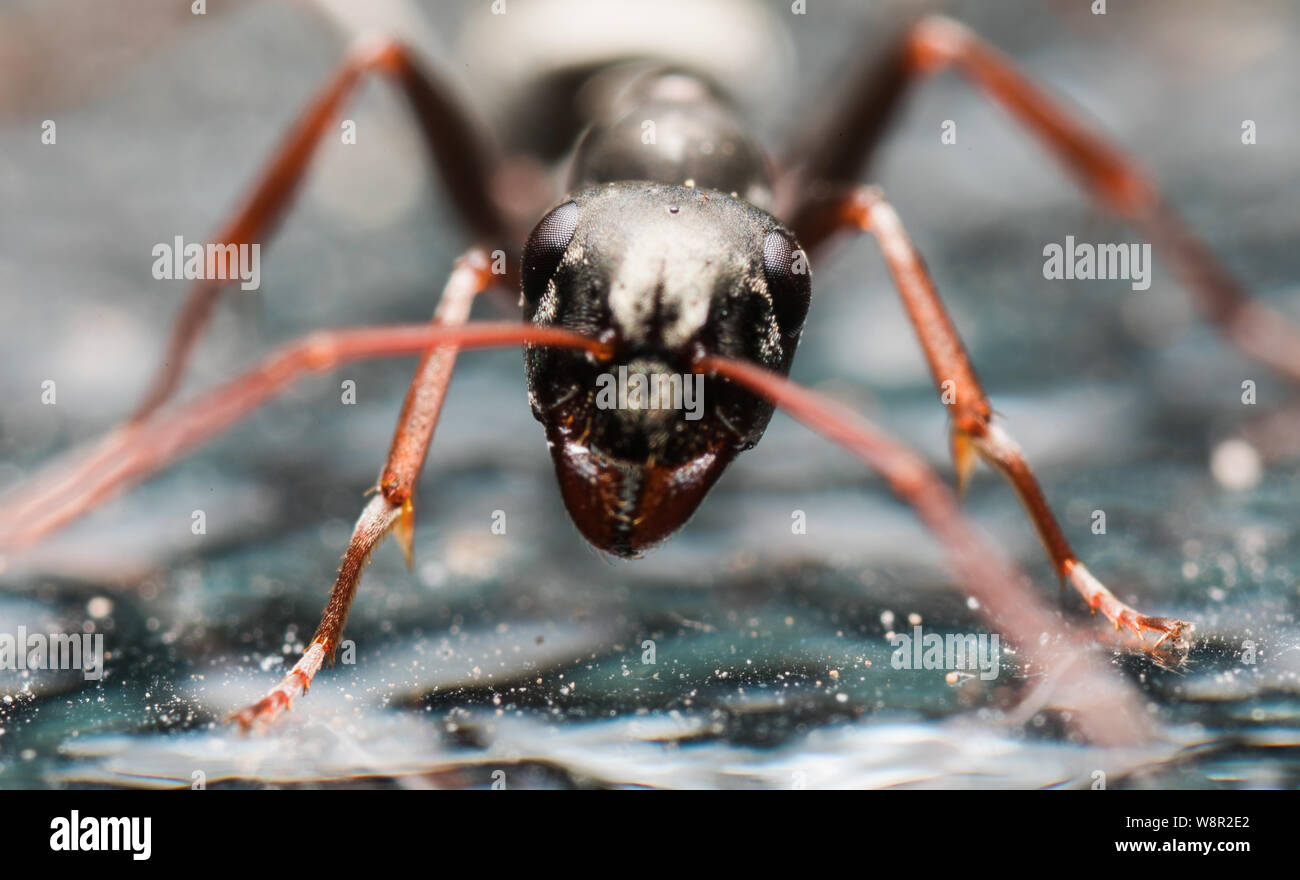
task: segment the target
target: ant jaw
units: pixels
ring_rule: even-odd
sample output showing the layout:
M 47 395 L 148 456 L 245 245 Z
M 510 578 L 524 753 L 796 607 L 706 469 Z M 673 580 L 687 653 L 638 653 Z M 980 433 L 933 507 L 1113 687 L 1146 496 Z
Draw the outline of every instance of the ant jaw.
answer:
M 594 547 L 623 558 L 636 558 L 677 531 L 690 517 L 737 452 L 733 447 L 715 447 L 682 464 L 670 465 L 620 460 L 565 435 L 562 430 L 548 430 L 552 455 L 565 506 L 578 529 Z

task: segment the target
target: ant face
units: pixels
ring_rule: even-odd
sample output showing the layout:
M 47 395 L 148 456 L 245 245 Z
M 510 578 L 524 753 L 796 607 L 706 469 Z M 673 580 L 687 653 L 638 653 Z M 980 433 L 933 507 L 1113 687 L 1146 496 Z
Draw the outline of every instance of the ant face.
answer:
M 534 415 L 545 427 L 565 503 L 580 531 L 598 548 L 630 557 L 667 537 L 685 522 L 735 455 L 759 442 L 773 408 L 726 381 L 692 373 L 701 354 L 722 354 L 788 373 L 810 299 L 810 273 L 793 235 L 769 214 L 741 200 L 696 188 L 645 183 L 621 183 L 588 187 L 551 211 L 532 232 L 524 250 L 522 305 L 525 317 L 536 324 L 563 328 L 610 341 L 615 356 L 605 363 L 588 354 L 533 346 L 525 351 L 530 401 Z

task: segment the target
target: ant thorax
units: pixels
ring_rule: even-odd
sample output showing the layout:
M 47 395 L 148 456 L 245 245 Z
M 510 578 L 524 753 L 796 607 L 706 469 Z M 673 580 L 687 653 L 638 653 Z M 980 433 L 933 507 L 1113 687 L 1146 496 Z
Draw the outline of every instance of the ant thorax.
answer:
M 768 158 L 753 135 L 743 125 L 729 100 L 703 76 L 685 71 L 628 63 L 597 74 L 587 88 L 598 93 L 599 108 L 593 113 L 593 121 L 579 140 L 570 168 L 570 190 L 598 183 L 644 180 L 715 190 L 770 210 L 772 193 Z

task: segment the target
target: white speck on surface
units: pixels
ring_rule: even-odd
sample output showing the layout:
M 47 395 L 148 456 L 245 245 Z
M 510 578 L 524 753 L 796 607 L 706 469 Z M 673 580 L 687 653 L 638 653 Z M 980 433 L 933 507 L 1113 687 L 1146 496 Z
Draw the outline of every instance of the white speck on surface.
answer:
M 1211 472 L 1217 482 L 1225 488 L 1238 491 L 1252 488 L 1259 483 L 1262 473 L 1262 465 L 1258 452 L 1249 444 L 1243 440 L 1233 438 L 1220 444 L 1212 452 L 1210 466 Z

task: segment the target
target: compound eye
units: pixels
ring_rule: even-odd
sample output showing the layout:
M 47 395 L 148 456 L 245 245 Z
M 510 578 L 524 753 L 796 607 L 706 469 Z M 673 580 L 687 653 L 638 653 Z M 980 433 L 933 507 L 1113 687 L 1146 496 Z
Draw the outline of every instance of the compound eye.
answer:
M 535 305 L 545 292 L 576 230 L 579 211 L 577 204 L 572 200 L 555 208 L 540 221 L 530 234 L 524 249 L 522 264 L 522 287 L 525 300 Z
M 788 339 L 794 339 L 798 337 L 806 317 L 811 295 L 811 273 L 807 257 L 789 233 L 779 230 L 774 230 L 766 236 L 763 246 L 764 269 L 778 325 L 782 335 Z

